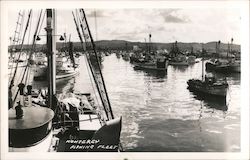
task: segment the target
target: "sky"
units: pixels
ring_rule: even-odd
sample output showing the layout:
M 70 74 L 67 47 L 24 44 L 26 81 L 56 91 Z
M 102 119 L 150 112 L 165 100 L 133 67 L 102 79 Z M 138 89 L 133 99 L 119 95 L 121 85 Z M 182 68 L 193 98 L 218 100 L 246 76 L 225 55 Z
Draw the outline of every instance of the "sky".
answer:
M 175 41 L 182 42 L 201 42 L 220 41 L 225 43 L 230 42 L 231 38 L 233 38 L 235 43 L 240 44 L 240 29 L 241 21 L 240 10 L 235 8 L 169 8 L 163 9 L 151 8 L 145 9 L 89 9 L 85 10 L 89 24 L 94 40 L 125 40 L 137 42 L 141 42 L 148 41 L 148 36 L 150 32 L 152 36 L 151 42 L 171 43 Z M 76 29 L 71 12 L 76 10 L 63 9 L 65 10 L 59 9 L 57 12 L 57 34 L 62 34 L 66 32 L 67 36 L 71 35 L 71 41 L 79 41 Z M 18 10 L 9 10 L 8 15 L 9 37 L 13 37 L 16 25 L 18 14 Z M 26 33 L 34 34 L 35 27 L 38 19 L 39 10 L 32 10 L 32 29 Z M 45 21 L 40 33 L 41 35 L 45 35 Z M 25 24 L 29 10 L 25 10 Z M 41 43 L 44 43 L 46 38 L 41 36 Z M 32 42 L 30 37 L 29 42 Z M 25 39 L 28 42 L 28 38 Z

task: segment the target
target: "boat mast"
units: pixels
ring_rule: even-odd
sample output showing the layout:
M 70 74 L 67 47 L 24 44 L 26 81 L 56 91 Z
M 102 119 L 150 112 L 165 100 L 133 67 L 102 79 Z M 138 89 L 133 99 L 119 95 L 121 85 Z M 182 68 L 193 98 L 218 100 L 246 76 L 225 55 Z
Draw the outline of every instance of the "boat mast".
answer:
M 56 87 L 55 81 L 56 73 L 55 59 L 56 49 L 56 42 L 54 36 L 56 32 L 56 26 L 55 9 L 46 9 L 47 15 L 47 26 L 45 29 L 47 33 L 47 49 L 48 67 L 48 106 L 49 108 L 53 108 L 55 107 L 53 103 L 54 102 Z
M 150 56 L 151 48 L 151 32 L 149 35 L 149 46 L 148 44 L 149 50 L 148 51 Z
M 220 47 L 221 41 L 219 39 L 217 48 L 218 54 L 217 52 L 219 58 L 220 56 Z
M 202 43 L 202 82 L 204 79 L 204 45 Z
M 232 55 L 233 43 L 233 38 L 231 38 L 231 43 L 230 52 Z

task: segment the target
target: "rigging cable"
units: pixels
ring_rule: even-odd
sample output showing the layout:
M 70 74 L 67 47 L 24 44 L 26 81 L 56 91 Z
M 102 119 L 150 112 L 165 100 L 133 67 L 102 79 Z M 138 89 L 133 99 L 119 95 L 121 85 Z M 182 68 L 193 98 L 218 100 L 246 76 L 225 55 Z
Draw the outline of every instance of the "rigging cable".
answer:
M 86 50 L 85 46 L 83 44 L 83 40 L 81 34 L 79 30 L 79 27 L 76 21 L 75 16 L 73 10 L 72 12 L 73 17 L 76 27 L 76 28 L 79 38 L 81 42 L 81 44 L 83 51 Z M 89 62 L 88 61 L 87 55 L 85 55 L 85 57 L 84 57 L 86 62 L 87 68 L 88 74 L 91 75 L 89 72 L 88 67 L 90 68 L 91 67 Z M 94 94 L 98 104 L 99 107 L 100 105 L 100 104 L 95 92 L 95 88 L 93 86 L 92 84 L 92 86 L 94 91 Z M 93 73 L 91 69 L 90 70 L 92 74 L 92 76 L 90 76 L 90 79 L 91 83 L 94 83 L 92 82 L 93 80 L 91 78 L 93 75 Z M 85 37 L 84 38 L 86 43 L 88 42 L 86 40 Z M 89 65 L 87 65 L 88 62 Z M 81 26 L 82 28 L 82 23 Z M 98 115 L 101 117 L 99 114 Z
M 101 104 L 99 98 L 98 100 L 98 96 L 96 94 L 96 88 L 94 86 L 94 78 L 91 76 L 90 71 L 91 73 L 90 62 L 88 60 L 90 59 L 87 57 L 88 55 L 89 54 L 85 53 L 85 64 L 87 68 L 88 74 L 90 77 L 91 85 L 93 89 L 95 98 L 98 104 L 100 110 L 100 108 Z M 87 50 L 86 49 L 88 45 L 88 43 L 84 33 L 83 24 L 82 26 L 82 21 L 79 16 L 79 12 L 77 10 L 76 14 L 78 21 L 80 24 L 82 31 L 83 37 L 85 41 L 85 49 L 83 46 L 83 49 Z M 90 65 L 87 65 L 88 64 Z
M 92 77 L 91 79 L 91 74 L 90 73 L 91 69 L 90 66 L 86 65 L 89 64 L 87 56 L 87 54 L 85 54 L 85 61 L 86 63 L 85 64 L 87 68 L 88 74 L 90 77 L 91 85 L 93 89 L 96 100 L 99 106 L 100 106 L 100 102 L 98 98 L 97 97 L 95 90 L 95 88 L 93 84 L 94 84 L 93 81 Z M 79 18 L 79 14 L 77 14 L 78 13 L 76 9 L 76 14 L 78 20 L 78 23 L 79 21 L 82 28 L 82 26 L 81 19 Z M 81 34 L 79 28 L 79 24 L 75 23 L 77 26 L 79 32 L 79 36 L 81 36 Z M 87 44 L 87 41 L 85 37 L 84 38 L 84 39 Z M 83 44 L 82 36 L 80 40 L 82 41 Z M 84 51 L 84 48 L 82 45 L 83 49 Z
M 12 52 L 14 51 L 14 47 L 17 45 L 21 45 L 19 43 L 21 39 L 20 40 L 21 32 L 23 27 L 24 19 L 25 10 L 24 9 L 22 15 L 21 13 L 21 9 L 18 14 L 18 19 L 16 23 L 17 23 L 16 26 L 15 32 L 13 36 L 13 42 L 12 47 L 10 51 Z M 13 73 L 14 70 L 12 70 L 16 67 L 13 67 L 14 63 L 13 63 L 15 59 L 16 55 L 15 53 L 13 60 L 12 64 L 11 62 L 12 65 L 10 66 L 11 68 L 9 80 L 10 83 L 11 81 L 11 77 Z M 19 18 L 21 22 L 19 24 Z M 19 35 L 16 37 L 16 33 L 17 34 Z M 21 53 L 22 52 L 18 53 L 21 54 Z M 20 18 L 21 16 L 21 20 Z M 19 29 L 18 27 L 19 25 Z M 17 42 L 16 39 L 17 38 Z M 11 55 L 12 57 L 12 54 Z
M 12 90 L 11 92 L 13 85 L 14 87 L 14 80 L 16 76 L 18 65 L 19 60 L 21 56 L 22 48 L 23 50 L 23 45 L 25 38 L 28 26 L 29 26 L 30 17 L 32 12 L 32 10 L 29 11 L 29 12 L 27 21 L 23 36 L 21 45 L 20 50 L 20 54 L 18 56 L 17 62 L 15 68 L 14 74 L 9 85 L 9 95 L 11 95 L 11 97 L 9 97 L 9 101 L 12 101 L 8 103 L 12 105 L 12 106 L 9 106 L 9 108 L 12 108 L 13 106 L 14 104 L 12 100 Z M 15 99 L 16 99 L 19 89 L 16 94 Z
M 101 102 L 102 100 L 103 108 L 104 110 L 108 119 L 109 119 L 108 113 L 109 113 L 105 106 L 105 104 L 102 98 L 101 91 L 98 84 L 96 77 L 96 75 L 93 68 L 91 63 L 90 60 L 88 53 L 86 51 L 86 57 L 88 61 L 89 66 L 92 74 L 92 76 L 97 87 L 97 90 L 100 96 Z M 83 30 L 83 26 L 82 24 L 83 20 L 81 20 L 81 25 L 80 25 L 82 29 L 83 35 L 84 38 L 86 43 L 87 43 L 87 39 L 89 38 L 89 35 L 85 35 L 84 30 L 87 29 L 87 25 Z M 86 44 L 86 48 L 87 46 L 89 44 Z M 90 42 L 89 45 L 91 45 Z M 98 61 L 96 58 L 97 62 L 98 62 Z
M 29 12 L 27 23 L 26 26 L 22 40 L 20 51 L 20 53 L 22 52 L 24 40 L 25 40 L 26 33 L 29 25 L 30 18 L 32 11 L 31 9 Z M 20 61 L 21 54 L 20 54 L 19 54 L 16 65 L 13 77 L 12 78 L 11 82 L 9 86 L 9 89 L 11 89 L 14 84 L 14 79 L 16 75 L 18 65 L 19 59 Z
M 114 117 L 111 106 L 108 95 L 104 81 L 100 65 L 96 51 L 95 42 L 94 44 L 93 38 L 91 34 L 90 30 L 86 17 L 85 13 L 83 9 L 79 10 L 82 11 L 83 17 L 85 21 L 86 26 L 88 30 L 90 40 L 91 40 L 92 47 L 96 58 L 98 63 L 97 64 L 101 80 L 103 89 L 104 89 L 104 91 L 108 105 L 109 106 L 107 106 L 112 120 L 113 118 L 114 120 Z M 105 105 L 104 106 L 105 108 Z M 109 120 L 109 117 L 108 118 Z
M 97 36 L 98 38 L 97 33 L 98 35 L 97 30 L 97 15 L 96 10 L 94 10 L 95 23 L 95 27 L 96 37 L 96 42 L 97 40 Z
M 43 24 L 46 13 L 45 11 L 42 18 L 41 25 L 39 27 L 37 35 L 39 35 L 42 27 L 42 23 Z
M 31 57 L 34 51 L 36 39 L 37 34 L 40 23 L 42 12 L 42 11 L 41 9 L 39 16 L 39 17 L 36 28 L 35 33 L 33 39 L 32 46 L 29 57 L 28 61 L 32 60 L 31 59 Z M 22 83 L 25 77 L 25 72 L 27 77 L 28 76 L 29 76 L 28 72 L 27 74 L 26 72 L 29 65 L 27 64 L 25 68 L 23 76 L 21 82 Z M 18 92 L 17 90 L 14 100 L 15 103 L 19 90 L 18 88 Z M 27 80 L 28 77 L 25 79 Z

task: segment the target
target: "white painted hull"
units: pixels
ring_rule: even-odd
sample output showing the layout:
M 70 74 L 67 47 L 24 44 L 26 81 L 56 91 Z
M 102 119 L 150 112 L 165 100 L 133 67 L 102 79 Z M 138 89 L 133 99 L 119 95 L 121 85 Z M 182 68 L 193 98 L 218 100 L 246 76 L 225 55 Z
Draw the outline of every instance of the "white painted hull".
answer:
M 72 77 L 78 74 L 79 73 L 79 69 L 77 68 L 74 70 L 66 73 L 58 74 L 56 76 L 57 81 L 59 79 L 60 79 Z
M 34 78 L 39 79 L 39 78 L 43 79 L 46 78 L 47 74 L 47 68 L 46 66 L 44 67 L 37 67 L 33 69 Z M 79 69 L 77 67 L 75 70 L 71 70 L 64 73 L 60 73 L 56 75 L 56 79 L 61 79 L 65 78 L 72 77 L 79 73 Z

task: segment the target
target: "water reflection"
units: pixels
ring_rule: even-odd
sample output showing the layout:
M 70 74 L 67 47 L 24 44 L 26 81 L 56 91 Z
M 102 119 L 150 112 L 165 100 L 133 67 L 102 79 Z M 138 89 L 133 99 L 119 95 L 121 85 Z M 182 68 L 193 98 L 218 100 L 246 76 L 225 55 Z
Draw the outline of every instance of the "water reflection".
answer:
M 173 68 L 174 72 L 175 71 L 185 72 L 187 70 L 188 66 L 168 66 L 172 68 Z
M 225 98 L 220 98 L 213 96 L 212 96 L 205 94 L 198 93 L 200 94 L 198 94 L 192 91 L 189 92 L 192 92 L 194 94 L 194 98 L 198 100 L 203 102 L 206 107 L 211 108 L 218 109 L 216 110 L 226 111 L 228 110 L 227 101 Z
M 226 75 L 230 87 L 229 88 L 227 102 L 212 97 L 197 95 L 187 89 L 187 80 L 193 78 L 201 78 L 201 62 L 195 64 L 191 66 L 178 67 L 168 66 L 167 72 L 160 72 L 140 70 L 134 70 L 133 65 L 129 62 L 117 57 L 113 54 L 104 58 L 102 70 L 113 111 L 116 116 L 122 116 L 123 120 L 121 138 L 124 150 L 133 152 L 138 151 L 148 152 L 157 151 L 161 151 L 165 152 L 170 151 L 212 151 L 217 152 L 230 151 L 240 151 L 240 78 L 239 74 Z M 58 92 L 64 92 L 73 91 L 84 92 L 92 90 L 92 84 L 89 79 L 87 68 L 83 55 L 80 59 L 80 72 L 79 76 L 67 81 L 60 82 L 57 86 Z M 218 74 L 217 76 L 225 77 L 225 75 Z
M 150 76 L 154 77 L 158 79 L 162 79 L 167 77 L 167 69 L 166 71 L 158 70 L 143 69 L 133 69 L 137 72 L 145 73 L 145 76 Z

